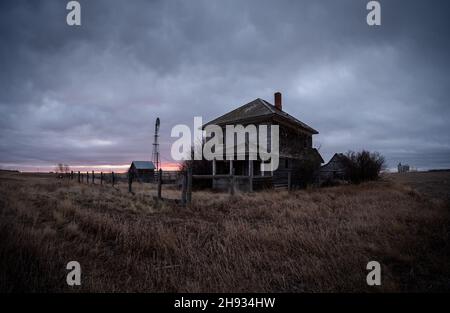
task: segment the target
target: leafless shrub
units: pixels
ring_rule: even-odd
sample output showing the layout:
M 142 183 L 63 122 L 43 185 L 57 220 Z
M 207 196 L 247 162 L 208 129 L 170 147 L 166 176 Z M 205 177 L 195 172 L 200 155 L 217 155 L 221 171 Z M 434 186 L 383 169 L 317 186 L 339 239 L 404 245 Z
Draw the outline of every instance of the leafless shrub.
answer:
M 182 173 L 188 170 L 188 168 L 192 168 L 192 173 L 195 175 L 211 175 L 212 171 L 212 162 L 205 159 L 202 153 L 202 160 L 194 160 L 194 149 L 201 153 L 202 147 L 199 143 L 192 148 L 190 160 L 184 160 L 181 164 L 179 169 L 181 173 Z M 211 180 L 204 180 L 206 179 L 199 180 L 193 179 L 193 187 L 197 189 L 208 188 L 212 186 Z
M 376 180 L 379 178 L 380 173 L 385 167 L 385 161 L 384 157 L 377 152 L 371 152 L 364 150 L 360 152 L 355 152 L 351 151 L 347 152 L 346 156 L 343 160 L 346 172 L 346 176 L 354 183 L 360 183 L 365 181 Z

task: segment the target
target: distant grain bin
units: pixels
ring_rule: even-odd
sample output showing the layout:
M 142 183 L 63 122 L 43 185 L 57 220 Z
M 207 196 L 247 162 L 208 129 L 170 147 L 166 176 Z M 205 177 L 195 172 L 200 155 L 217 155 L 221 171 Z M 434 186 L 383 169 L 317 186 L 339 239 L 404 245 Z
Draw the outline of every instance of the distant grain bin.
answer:
M 409 172 L 410 170 L 410 166 L 406 164 L 404 165 L 403 166 L 400 162 L 397 167 L 398 169 L 398 173 L 402 173 Z
M 138 181 L 141 182 L 152 182 L 154 181 L 155 173 L 155 167 L 152 161 L 133 161 L 130 166 L 130 167 L 127 174 L 132 175 L 133 179 Z

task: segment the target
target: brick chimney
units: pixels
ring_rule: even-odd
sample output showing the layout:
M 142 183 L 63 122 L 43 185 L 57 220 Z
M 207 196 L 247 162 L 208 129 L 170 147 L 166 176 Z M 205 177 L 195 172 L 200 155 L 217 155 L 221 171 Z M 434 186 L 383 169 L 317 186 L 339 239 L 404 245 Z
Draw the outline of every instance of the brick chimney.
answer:
M 280 92 L 276 92 L 274 95 L 274 103 L 276 108 L 281 111 L 282 109 L 282 96 Z

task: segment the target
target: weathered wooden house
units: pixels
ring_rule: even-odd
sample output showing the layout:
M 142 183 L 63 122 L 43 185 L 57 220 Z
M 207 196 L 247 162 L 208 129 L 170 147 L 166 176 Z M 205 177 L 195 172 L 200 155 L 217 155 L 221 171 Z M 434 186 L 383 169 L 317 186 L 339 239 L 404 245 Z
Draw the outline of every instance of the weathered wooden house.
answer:
M 271 125 L 279 125 L 279 165 L 277 169 L 271 172 L 261 171 L 261 159 L 249 160 L 248 153 L 244 156 L 244 160 L 239 160 L 234 156 L 234 160 L 230 160 L 224 155 L 223 160 L 214 160 L 212 166 L 212 174 L 220 177 L 213 180 L 213 188 L 218 189 L 228 188 L 229 182 L 227 178 L 219 176 L 235 174 L 237 186 L 240 190 L 257 189 L 264 187 L 287 187 L 289 182 L 291 186 L 300 185 L 304 182 L 305 177 L 301 177 L 305 166 L 314 171 L 318 169 L 323 160 L 317 149 L 313 148 L 312 136 L 319 132 L 294 117 L 283 111 L 281 93 L 277 92 L 274 96 L 274 105 L 265 100 L 258 98 L 203 125 L 203 129 L 209 125 L 217 125 L 221 127 L 224 135 L 224 145 L 227 125 L 239 125 L 246 126 L 252 124 L 256 126 L 265 125 L 270 129 Z M 268 136 L 268 146 L 270 146 L 270 130 Z M 244 179 L 239 179 L 240 175 Z
M 153 182 L 155 177 L 155 167 L 152 161 L 132 161 L 128 171 L 128 175 L 130 175 L 133 179 L 138 181 L 141 182 Z
M 318 175 L 317 176 L 317 183 L 321 184 L 338 180 L 347 180 L 345 166 L 345 162 L 347 158 L 344 154 L 340 153 L 335 153 L 328 163 L 322 166 L 321 167 Z

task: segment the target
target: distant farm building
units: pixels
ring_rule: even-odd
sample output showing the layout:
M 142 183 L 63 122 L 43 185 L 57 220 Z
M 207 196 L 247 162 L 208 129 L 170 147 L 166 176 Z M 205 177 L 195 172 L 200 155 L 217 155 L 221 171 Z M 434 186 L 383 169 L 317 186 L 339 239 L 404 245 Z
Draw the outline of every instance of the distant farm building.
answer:
M 234 159 L 229 161 L 230 156 L 224 150 L 222 160 L 214 160 L 211 167 L 213 176 L 218 175 L 227 175 L 246 176 L 251 177 L 251 184 L 256 189 L 263 187 L 287 187 L 289 178 L 291 185 L 301 185 L 305 178 L 303 174 L 305 165 L 314 173 L 324 161 L 317 149 L 313 148 L 312 136 L 319 133 L 318 131 L 283 111 L 281 93 L 276 92 L 274 96 L 274 105 L 265 100 L 258 98 L 207 123 L 202 126 L 203 130 L 209 125 L 216 125 L 222 128 L 224 141 L 225 142 L 227 125 L 241 125 L 245 127 L 249 125 L 254 125 L 259 129 L 259 125 L 267 125 L 269 132 L 267 147 L 271 145 L 270 130 L 271 125 L 279 125 L 279 165 L 277 169 L 269 172 L 260 170 L 262 161 L 259 157 L 257 160 L 250 160 L 247 147 L 249 146 L 248 138 L 245 139 L 246 150 L 245 155 L 241 156 L 239 161 L 234 154 L 230 157 Z M 228 178 L 214 178 L 212 188 L 217 189 L 223 189 L 228 187 Z M 245 190 L 249 187 L 248 179 L 238 179 L 238 189 Z M 235 140 L 235 149 L 238 147 Z M 205 138 L 206 142 L 211 138 Z
M 319 171 L 318 179 L 320 184 L 333 181 L 340 180 L 345 180 L 346 178 L 345 162 L 347 158 L 344 154 L 340 153 L 335 153 L 328 163 L 322 166 Z
M 155 177 L 155 167 L 152 161 L 133 161 L 130 166 L 130 167 L 128 171 L 128 175 L 131 175 L 132 178 L 140 182 L 153 182 Z
M 400 162 L 397 167 L 398 169 L 398 173 L 402 173 L 409 172 L 410 170 L 410 166 L 406 164 L 404 165 L 403 166 Z

